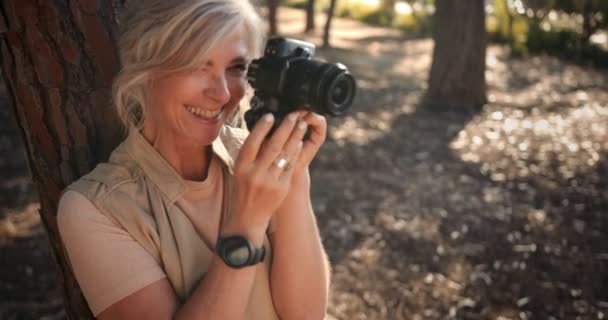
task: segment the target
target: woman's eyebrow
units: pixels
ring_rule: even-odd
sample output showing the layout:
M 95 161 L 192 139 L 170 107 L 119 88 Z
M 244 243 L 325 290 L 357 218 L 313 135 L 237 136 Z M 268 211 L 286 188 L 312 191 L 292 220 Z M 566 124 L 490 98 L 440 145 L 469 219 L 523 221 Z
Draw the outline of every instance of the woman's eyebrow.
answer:
M 247 64 L 248 62 L 248 60 L 246 56 L 239 56 L 232 59 L 229 64 L 233 64 L 242 63 Z M 206 63 L 207 66 L 213 66 L 214 64 L 214 62 L 210 60 L 209 59 Z
M 247 63 L 247 58 L 244 56 L 238 56 L 240 57 L 236 57 L 230 62 L 233 63 Z

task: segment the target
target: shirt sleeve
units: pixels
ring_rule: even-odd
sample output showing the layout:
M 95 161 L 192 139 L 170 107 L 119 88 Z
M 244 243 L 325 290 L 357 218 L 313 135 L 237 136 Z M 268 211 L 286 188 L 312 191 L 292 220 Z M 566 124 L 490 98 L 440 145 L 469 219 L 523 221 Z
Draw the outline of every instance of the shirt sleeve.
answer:
M 74 274 L 95 317 L 108 307 L 135 292 L 166 277 L 162 268 L 150 254 L 120 225 L 103 214 L 83 195 L 74 191 L 67 191 L 62 197 L 59 203 L 57 221 L 60 234 L 67 251 Z

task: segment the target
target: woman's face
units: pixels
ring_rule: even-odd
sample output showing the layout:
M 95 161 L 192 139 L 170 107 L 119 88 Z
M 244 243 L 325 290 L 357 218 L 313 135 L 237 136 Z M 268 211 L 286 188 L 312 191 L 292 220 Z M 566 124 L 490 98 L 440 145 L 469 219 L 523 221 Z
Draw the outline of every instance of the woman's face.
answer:
M 155 139 L 173 139 L 174 143 L 184 143 L 202 146 L 211 144 L 217 137 L 222 126 L 233 114 L 245 92 L 246 84 L 246 72 L 248 55 L 247 44 L 245 40 L 245 33 L 241 30 L 237 30 L 209 51 L 208 61 L 197 69 L 173 74 L 154 80 L 149 93 L 149 108 L 144 124 L 144 131 L 152 134 Z

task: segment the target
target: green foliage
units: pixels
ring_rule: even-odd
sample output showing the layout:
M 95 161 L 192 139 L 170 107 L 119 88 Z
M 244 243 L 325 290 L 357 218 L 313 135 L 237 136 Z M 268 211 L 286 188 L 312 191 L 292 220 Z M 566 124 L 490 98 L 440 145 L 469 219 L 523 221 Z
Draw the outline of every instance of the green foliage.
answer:
M 400 14 L 402 15 L 397 15 L 394 22 L 394 26 L 404 31 L 409 32 L 415 33 L 419 35 L 427 36 L 431 36 L 433 31 L 433 15 L 427 15 L 415 16 L 411 14 Z
M 299 9 L 306 9 L 308 0 L 280 0 L 281 5 Z M 325 11 L 329 6 L 329 0 L 315 0 L 315 10 L 316 12 Z
M 282 4 L 286 6 L 288 6 L 299 9 L 305 9 L 307 5 L 306 1 L 294 0 L 284 0 L 286 1 L 282 1 Z
M 545 31 L 537 24 L 532 23 L 530 26 L 526 40 L 526 47 L 532 52 L 544 52 L 554 54 L 559 54 L 570 51 L 576 50 L 578 35 L 576 32 L 569 30 L 549 31 Z
M 579 0 L 522 0 L 523 7 L 513 7 L 506 4 L 515 2 L 508 0 L 493 0 L 493 12 L 487 18 L 487 30 L 491 41 L 511 44 L 514 54 L 537 53 L 542 52 L 581 62 L 590 62 L 598 66 L 606 66 L 608 62 L 608 52 L 597 46 L 585 42 L 583 36 L 582 13 L 592 14 L 594 26 L 607 28 L 605 22 L 608 17 L 608 0 L 590 0 L 591 7 L 587 7 L 587 12 L 582 5 L 585 1 Z M 606 9 L 605 13 L 597 13 Z M 511 21 L 512 28 L 508 28 Z
M 589 45 L 581 45 L 581 14 L 586 11 L 582 4 L 586 1 L 580 0 L 521 0 L 522 6 L 518 8 L 513 6 L 516 2 L 512 0 L 491 0 L 493 10 L 486 17 L 487 30 L 490 41 L 510 44 L 515 54 L 521 54 L 543 52 L 566 58 L 582 59 L 586 61 L 592 61 L 597 65 L 608 65 L 608 53 L 597 46 Z M 433 15 L 429 12 L 420 10 L 409 13 L 396 13 L 391 24 L 389 12 L 381 6 L 375 6 L 363 1 L 349 0 L 340 0 L 336 9 L 336 16 L 347 17 L 375 25 L 396 27 L 407 32 L 428 36 L 432 34 L 433 24 Z M 594 26 L 608 28 L 608 0 L 590 0 Z M 308 0 L 282 0 L 282 4 L 304 9 Z M 317 0 L 316 7 L 317 11 L 326 11 L 330 0 Z M 431 5 L 435 2 L 431 0 L 408 0 L 403 2 L 407 2 L 411 7 L 415 4 Z M 566 13 L 559 16 L 559 19 L 549 19 L 548 15 L 551 11 L 553 16 L 558 12 Z
M 362 2 L 339 1 L 337 5 L 336 12 L 338 16 L 351 18 L 362 21 L 365 19 L 368 19 L 368 21 L 374 21 L 374 15 L 378 15 L 375 13 L 381 9 L 367 4 Z
M 369 24 L 383 26 L 389 26 L 389 13 L 384 10 L 380 9 L 377 9 L 361 17 L 361 21 L 362 21 Z

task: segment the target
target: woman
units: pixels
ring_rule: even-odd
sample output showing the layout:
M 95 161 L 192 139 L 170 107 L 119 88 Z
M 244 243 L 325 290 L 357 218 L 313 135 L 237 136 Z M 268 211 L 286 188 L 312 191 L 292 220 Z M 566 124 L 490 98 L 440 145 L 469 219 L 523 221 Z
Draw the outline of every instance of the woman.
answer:
M 67 188 L 60 202 L 58 216 L 59 229 L 76 277 L 95 316 L 104 319 L 323 319 L 326 309 L 329 279 L 328 262 L 322 246 L 310 200 L 308 165 L 325 139 L 326 127 L 324 118 L 313 113 L 297 112 L 286 118 L 272 135 L 267 136 L 274 121 L 272 116 L 264 116 L 249 133 L 226 125 L 245 94 L 247 61 L 261 53 L 261 21 L 247 0 L 134 0 L 121 22 L 120 53 L 123 67 L 114 84 L 114 99 L 120 118 L 129 129 L 128 138 L 114 150 L 110 159 Z M 311 137 L 302 143 L 306 129 L 311 129 Z

